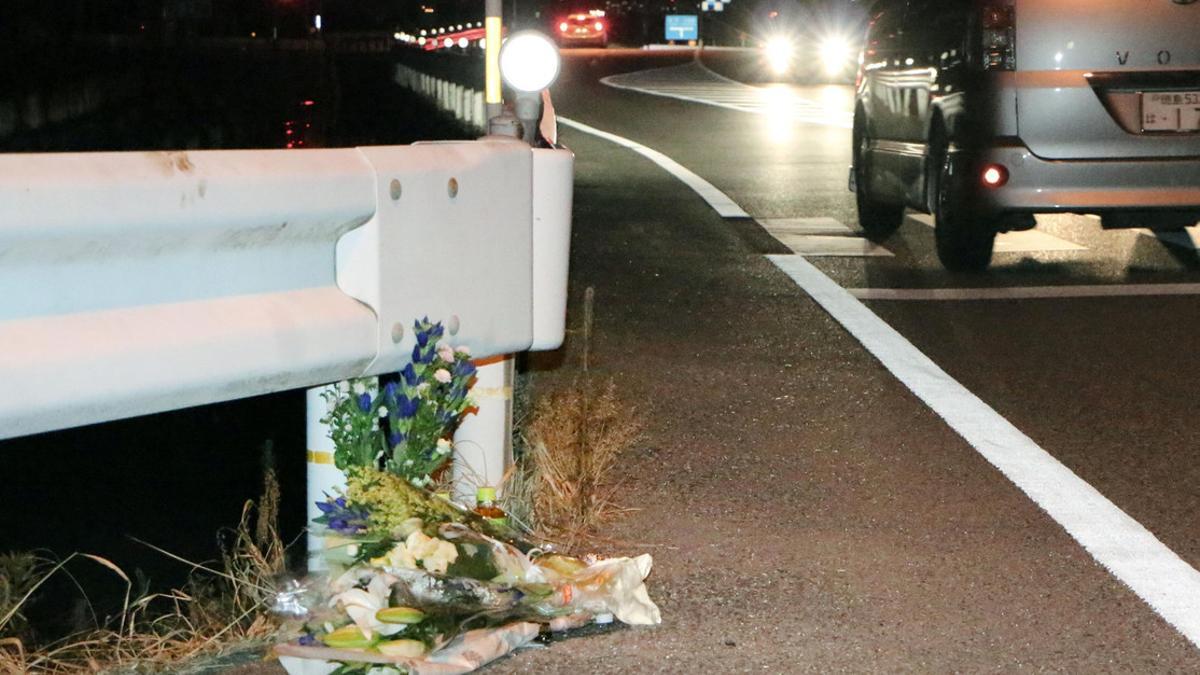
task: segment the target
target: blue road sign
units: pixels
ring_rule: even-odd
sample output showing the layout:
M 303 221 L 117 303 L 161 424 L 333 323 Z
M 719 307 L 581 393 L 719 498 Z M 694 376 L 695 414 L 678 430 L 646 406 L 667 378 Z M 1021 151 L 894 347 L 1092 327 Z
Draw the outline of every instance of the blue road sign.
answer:
M 698 17 L 695 15 L 667 15 L 665 18 L 665 38 L 668 40 L 698 40 Z

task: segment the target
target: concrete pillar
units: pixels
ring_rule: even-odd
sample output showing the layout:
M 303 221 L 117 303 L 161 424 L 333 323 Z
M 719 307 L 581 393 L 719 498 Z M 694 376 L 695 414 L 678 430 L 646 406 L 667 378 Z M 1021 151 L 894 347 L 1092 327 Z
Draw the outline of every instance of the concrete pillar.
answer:
M 512 354 L 475 361 L 478 368 L 477 380 L 472 390 L 472 396 L 478 408 L 475 413 L 466 416 L 454 436 L 454 457 L 452 465 L 453 495 L 455 500 L 465 504 L 473 503 L 476 488 L 482 485 L 500 486 L 505 472 L 512 462 L 512 402 L 515 373 L 515 361 Z

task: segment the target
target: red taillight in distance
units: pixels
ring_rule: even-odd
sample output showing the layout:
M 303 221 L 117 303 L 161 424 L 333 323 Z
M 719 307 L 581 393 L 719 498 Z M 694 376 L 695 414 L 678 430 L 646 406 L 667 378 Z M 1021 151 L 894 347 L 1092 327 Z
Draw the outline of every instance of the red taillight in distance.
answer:
M 600 21 L 596 21 L 594 24 L 594 29 L 598 32 L 602 32 L 604 29 L 604 23 Z
M 1015 8 L 1009 3 L 994 3 L 983 6 L 981 17 L 981 62 L 983 70 L 1012 71 L 1016 69 L 1015 38 Z

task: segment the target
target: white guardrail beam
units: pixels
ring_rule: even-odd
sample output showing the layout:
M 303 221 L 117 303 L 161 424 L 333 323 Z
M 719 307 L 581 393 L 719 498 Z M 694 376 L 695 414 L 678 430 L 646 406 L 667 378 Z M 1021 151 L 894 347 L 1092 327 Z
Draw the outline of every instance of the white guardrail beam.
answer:
M 413 347 L 412 321 L 424 316 L 443 321 L 478 357 L 556 347 L 563 339 L 573 160 L 569 151 L 533 149 L 514 141 L 482 141 L 303 151 L 227 151 L 0 155 L 0 439 L 393 371 L 405 364 Z

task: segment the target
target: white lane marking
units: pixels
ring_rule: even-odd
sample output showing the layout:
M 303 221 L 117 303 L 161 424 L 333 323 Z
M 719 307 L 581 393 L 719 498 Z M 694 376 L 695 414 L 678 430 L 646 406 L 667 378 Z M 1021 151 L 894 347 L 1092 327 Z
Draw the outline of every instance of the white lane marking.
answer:
M 748 214 L 734 201 L 706 180 L 662 153 L 631 140 L 592 127 L 559 115 L 557 122 L 575 129 L 604 139 L 634 151 L 650 160 L 690 187 L 720 215 L 726 218 L 750 218 Z
M 766 256 L 861 342 L 889 371 L 1078 541 L 1092 556 L 1194 644 L 1200 648 L 1200 573 L 1167 547 L 1151 533 L 950 376 L 847 291 L 803 258 L 792 256 Z
M 772 236 L 797 254 L 810 257 L 892 257 L 893 255 L 889 250 L 862 237 L 852 236 L 837 236 L 779 233 L 771 232 Z
M 777 233 L 796 234 L 850 234 L 853 230 L 833 217 L 792 217 L 790 218 L 756 218 L 757 222 L 773 235 Z
M 994 251 L 1000 253 L 1066 251 L 1082 251 L 1088 249 L 1084 246 L 1038 230 L 1028 230 L 1003 233 L 997 234 Z M 930 227 L 934 227 L 934 219 L 930 214 L 920 213 L 910 213 L 905 216 Z
M 935 301 L 1036 299 L 1110 297 L 1169 296 L 1200 295 L 1200 283 L 1182 283 L 1178 284 L 1145 284 L 1081 286 L 1077 285 L 1032 287 L 976 288 L 852 288 L 847 290 L 851 295 L 861 300 Z
M 698 62 L 686 64 L 613 75 L 602 78 L 600 82 L 610 87 L 663 97 L 811 124 L 851 129 L 853 113 L 835 106 L 809 100 L 796 95 L 795 91 L 787 87 L 756 87 L 730 79 L 712 71 Z
M 1150 237 L 1175 246 L 1188 250 L 1196 250 L 1200 249 L 1200 226 L 1192 226 L 1179 231 L 1157 231 L 1146 229 L 1137 229 L 1138 234 Z

